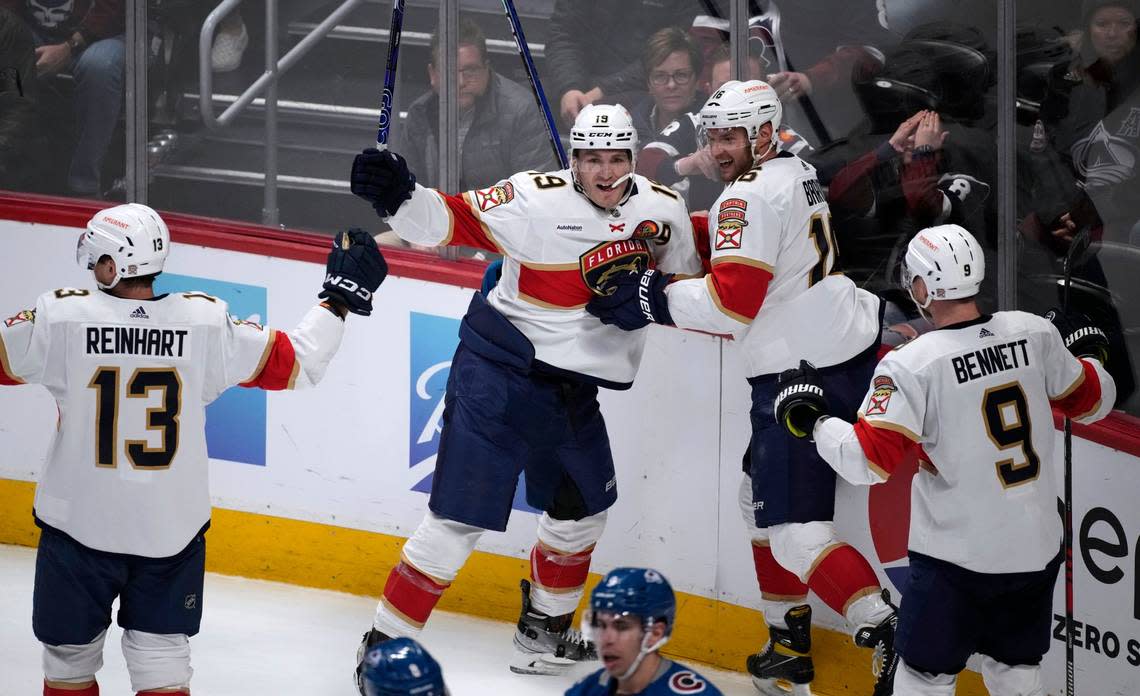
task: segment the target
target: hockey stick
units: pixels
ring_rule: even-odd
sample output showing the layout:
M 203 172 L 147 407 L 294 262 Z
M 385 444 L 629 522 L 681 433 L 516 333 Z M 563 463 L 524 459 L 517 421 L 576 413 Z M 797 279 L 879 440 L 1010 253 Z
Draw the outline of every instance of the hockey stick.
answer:
M 506 14 L 525 70 L 528 76 L 536 100 L 543 113 L 547 130 L 556 160 L 563 169 L 569 166 L 565 150 L 560 139 L 556 125 L 529 50 L 513 0 L 502 0 L 504 9 Z
M 390 126 L 400 40 L 401 40 L 405 0 L 394 0 L 389 32 L 389 42 L 381 102 L 381 108 L 376 143 L 377 149 L 381 151 L 387 149 Z
M 1067 415 L 1064 419 L 1064 524 L 1063 538 L 1065 557 L 1065 576 L 1066 596 L 1065 623 L 1066 696 L 1075 696 L 1074 675 L 1074 590 L 1073 569 L 1072 480 L 1072 441 L 1071 420 Z M 1088 229 L 1084 227 L 1072 240 L 1064 261 L 1063 274 L 1062 312 L 1067 315 L 1069 307 L 1071 276 L 1074 265 L 1087 251 L 1091 242 Z

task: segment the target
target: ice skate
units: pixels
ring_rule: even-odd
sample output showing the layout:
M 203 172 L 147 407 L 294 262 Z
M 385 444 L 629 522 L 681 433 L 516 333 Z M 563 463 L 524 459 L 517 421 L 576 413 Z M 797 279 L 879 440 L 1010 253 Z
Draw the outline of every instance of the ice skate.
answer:
M 372 647 L 380 643 L 391 639 L 391 637 L 372 627 L 369 631 L 364 634 L 357 653 L 357 664 L 354 677 L 356 686 L 361 696 L 365 696 L 363 680 L 363 664 L 365 656 Z
M 513 641 L 515 650 L 510 666 L 511 671 L 520 674 L 556 675 L 565 673 L 576 662 L 599 659 L 595 645 L 583 637 L 580 631 L 571 628 L 573 613 L 560 616 L 548 616 L 532 609 L 529 596 L 530 582 L 524 579 L 520 584 L 522 595 L 522 610 Z
M 890 696 L 893 692 L 893 680 L 899 659 L 894 648 L 894 637 L 898 619 L 897 610 L 877 625 L 860 627 L 856 632 L 854 638 L 856 645 L 873 649 L 871 672 L 877 678 L 872 696 Z M 890 605 L 889 592 L 884 589 L 882 595 L 885 602 Z
M 814 665 L 810 654 L 811 642 L 810 634 L 811 608 L 807 605 L 798 605 L 788 610 L 785 616 L 786 629 L 769 627 L 770 639 L 760 653 L 748 657 L 746 666 L 757 691 L 764 696 L 811 696 L 809 684 L 814 678 Z

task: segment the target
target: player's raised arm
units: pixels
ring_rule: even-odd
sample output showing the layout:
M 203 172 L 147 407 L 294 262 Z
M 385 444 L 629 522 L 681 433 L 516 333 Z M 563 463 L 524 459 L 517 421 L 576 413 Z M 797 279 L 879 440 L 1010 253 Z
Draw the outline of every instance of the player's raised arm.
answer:
M 292 331 L 283 332 L 227 315 L 218 348 L 222 379 L 207 386 L 206 400 L 212 400 L 226 388 L 235 384 L 271 390 L 303 388 L 318 384 L 340 344 L 344 330 L 345 318 L 349 312 L 365 316 L 371 315 L 373 294 L 387 275 L 387 265 L 370 233 L 357 228 L 337 233 L 327 258 L 325 279 L 319 296 L 323 301 L 309 311 Z
M 488 189 L 468 192 L 461 195 L 451 195 L 419 185 L 403 157 L 391 150 L 379 151 L 370 147 L 354 158 L 351 174 L 351 191 L 370 203 L 380 217 L 386 219 L 398 236 L 411 243 L 426 246 L 460 245 L 483 249 L 498 253 L 501 249 L 479 216 L 484 209 L 482 201 L 495 199 L 499 205 L 513 198 L 514 188 L 509 180 Z

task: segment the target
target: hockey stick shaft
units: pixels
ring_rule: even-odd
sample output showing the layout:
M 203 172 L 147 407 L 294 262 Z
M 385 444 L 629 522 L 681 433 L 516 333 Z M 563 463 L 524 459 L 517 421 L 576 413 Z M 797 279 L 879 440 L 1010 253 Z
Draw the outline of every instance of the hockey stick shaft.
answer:
M 1063 538 L 1065 561 L 1065 594 L 1066 598 L 1065 623 L 1066 696 L 1075 696 L 1074 619 L 1073 537 L 1072 510 L 1073 495 L 1072 452 L 1072 438 L 1071 419 L 1066 415 L 1064 422 L 1064 499 Z M 1069 310 L 1071 279 L 1074 264 L 1078 257 L 1082 256 L 1089 243 L 1088 229 L 1080 231 L 1073 239 L 1064 262 L 1064 271 L 1062 305 L 1062 310 L 1066 315 Z
M 387 149 L 391 119 L 399 49 L 401 39 L 405 0 L 394 0 L 390 25 L 387 57 L 381 101 L 381 108 L 376 143 L 377 149 L 383 150 Z
M 502 0 L 504 9 L 506 14 L 525 70 L 527 74 L 536 100 L 543 114 L 549 137 L 556 160 L 563 169 L 568 167 L 568 160 L 545 94 L 531 55 L 513 0 Z

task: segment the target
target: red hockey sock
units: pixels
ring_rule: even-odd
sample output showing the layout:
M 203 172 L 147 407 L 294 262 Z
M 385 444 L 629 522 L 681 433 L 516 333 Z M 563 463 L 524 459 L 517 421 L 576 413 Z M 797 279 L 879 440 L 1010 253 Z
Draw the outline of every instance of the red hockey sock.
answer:
M 389 574 L 383 593 L 383 598 L 387 606 L 397 613 L 410 624 L 422 627 L 449 584 L 440 582 L 426 575 L 405 561 L 401 561 Z
M 65 686 L 49 686 L 47 680 L 44 680 L 43 696 L 99 696 L 99 687 L 97 682 L 81 688 L 77 688 L 69 684 Z M 55 684 L 61 684 L 59 681 Z
M 846 616 L 846 609 L 852 601 L 879 591 L 880 587 L 877 577 L 870 565 L 860 553 L 848 544 L 841 543 L 824 550 L 809 572 L 808 587 L 825 603 L 842 616 Z
M 563 593 L 583 587 L 587 579 L 592 556 L 593 545 L 582 551 L 568 554 L 558 551 L 547 546 L 540 541 L 535 543 L 531 553 L 531 578 L 538 587 L 554 593 Z
M 753 540 L 752 549 L 756 574 L 762 598 L 766 600 L 777 602 L 785 601 L 798 602 L 805 600 L 808 592 L 808 585 L 800 581 L 795 575 L 778 564 L 773 555 L 768 540 Z

